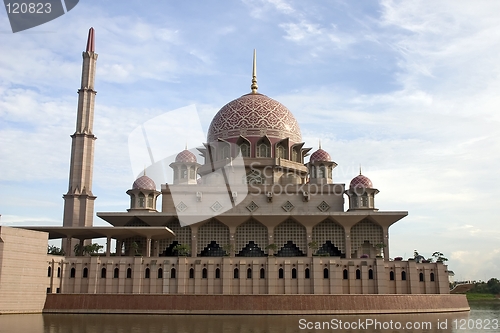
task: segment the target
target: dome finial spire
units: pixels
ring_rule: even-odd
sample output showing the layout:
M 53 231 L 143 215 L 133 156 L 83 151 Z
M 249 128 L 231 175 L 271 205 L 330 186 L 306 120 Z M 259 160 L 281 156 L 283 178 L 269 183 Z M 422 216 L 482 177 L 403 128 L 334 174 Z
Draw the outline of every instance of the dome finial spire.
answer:
M 258 86 L 257 83 L 256 63 L 256 51 L 254 48 L 253 59 L 253 63 L 252 80 L 251 89 L 253 94 L 257 93 Z
M 359 174 L 362 175 L 362 170 L 361 165 L 360 163 L 359 170 Z
M 319 139 L 319 149 L 322 149 L 321 144 L 321 139 Z

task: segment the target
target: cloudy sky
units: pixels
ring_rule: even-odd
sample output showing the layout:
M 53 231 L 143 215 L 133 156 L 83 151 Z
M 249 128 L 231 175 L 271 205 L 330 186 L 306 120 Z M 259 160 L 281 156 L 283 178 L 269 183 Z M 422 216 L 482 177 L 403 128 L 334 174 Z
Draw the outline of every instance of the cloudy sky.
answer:
M 391 256 L 411 257 L 415 248 L 427 257 L 435 251 L 443 251 L 458 280 L 500 278 L 500 199 L 494 192 L 498 190 L 500 157 L 500 26 L 498 1 L 362 1 L 215 0 L 207 1 L 82 1 L 66 15 L 32 29 L 12 34 L 5 11 L 0 13 L 0 193 L 0 223 L 4 225 L 62 225 L 62 196 L 67 190 L 71 138 L 74 129 L 82 58 L 89 26 L 96 29 L 96 51 L 99 55 L 96 84 L 97 91 L 94 132 L 96 136 L 94 183 L 97 211 L 125 211 L 129 203 L 126 191 L 135 179 L 127 139 L 134 129 L 155 117 L 183 107 L 195 108 L 199 119 L 185 118 L 185 128 L 200 127 L 206 131 L 214 114 L 226 103 L 250 91 L 252 51 L 257 48 L 259 91 L 281 102 L 290 109 L 298 121 L 307 146 L 317 148 L 318 139 L 339 165 L 336 169 L 334 182 L 347 183 L 357 174 L 358 165 L 380 191 L 375 204 L 380 210 L 407 210 L 410 214 L 390 228 Z M 180 137 L 172 142 L 159 142 L 180 152 L 194 137 Z M 96 217 L 94 225 L 106 225 Z

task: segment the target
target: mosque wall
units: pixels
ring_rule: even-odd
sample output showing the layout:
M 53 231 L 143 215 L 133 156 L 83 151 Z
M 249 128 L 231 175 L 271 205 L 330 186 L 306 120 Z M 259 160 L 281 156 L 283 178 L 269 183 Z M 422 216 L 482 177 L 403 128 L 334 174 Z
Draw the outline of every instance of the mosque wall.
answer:
M 47 282 L 44 278 L 47 271 L 47 250 L 48 234 L 37 232 L 27 230 L 0 226 L 0 314 L 13 313 L 22 313 L 41 312 L 45 300 L 46 294 Z
M 224 257 L 149 257 L 102 257 L 66 257 L 62 263 L 62 288 L 60 292 L 66 294 L 76 293 L 129 294 L 153 294 L 240 295 L 341 294 L 449 294 L 447 266 L 441 263 L 417 263 L 413 261 L 385 261 L 381 259 L 343 259 L 339 257 L 259 257 L 252 258 Z

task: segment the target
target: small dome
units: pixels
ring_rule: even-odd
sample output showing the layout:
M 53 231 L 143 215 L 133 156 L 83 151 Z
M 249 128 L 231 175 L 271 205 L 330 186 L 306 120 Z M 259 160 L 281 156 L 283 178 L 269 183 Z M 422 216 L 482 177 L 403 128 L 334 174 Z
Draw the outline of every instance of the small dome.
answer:
M 359 187 L 368 188 L 373 188 L 373 185 L 370 179 L 367 177 L 361 174 L 359 174 L 359 175 L 352 179 L 350 183 L 350 188 L 355 188 Z
M 132 187 L 134 189 L 155 190 L 156 190 L 156 186 L 153 180 L 147 176 L 145 175 L 144 175 L 135 180 Z
M 186 149 L 185 150 L 179 153 L 176 157 L 175 162 L 180 163 L 197 163 L 197 161 L 196 157 L 193 153 Z
M 318 162 L 323 161 L 331 162 L 331 158 L 329 154 L 324 150 L 320 148 L 318 150 L 313 153 L 310 157 L 310 162 Z

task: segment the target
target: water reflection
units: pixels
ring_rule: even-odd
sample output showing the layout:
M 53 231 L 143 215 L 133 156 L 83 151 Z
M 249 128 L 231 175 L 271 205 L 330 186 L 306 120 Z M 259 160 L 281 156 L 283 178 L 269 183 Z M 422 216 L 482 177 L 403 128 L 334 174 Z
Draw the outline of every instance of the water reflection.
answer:
M 319 316 L 307 315 L 242 316 L 176 315 L 62 315 L 55 314 L 37 315 L 12 315 L 0 316 L 0 333 L 19 333 L 23 332 L 36 333 L 137 333 L 141 332 L 162 333 L 262 333 L 329 332 L 335 331 L 342 332 L 416 332 L 451 332 L 456 333 L 465 331 L 455 329 L 454 321 L 481 320 L 499 318 L 500 310 L 500 302 L 471 304 L 471 313 L 422 314 L 402 315 L 353 315 L 347 316 L 323 315 Z M 485 332 L 485 329 L 467 329 L 466 332 Z M 499 328 L 486 331 L 500 333 Z M 401 323 L 402 327 L 397 329 L 396 323 Z M 408 324 L 418 328 L 409 329 Z M 318 324 L 323 329 L 316 329 Z M 392 321 L 392 328 L 388 326 Z

